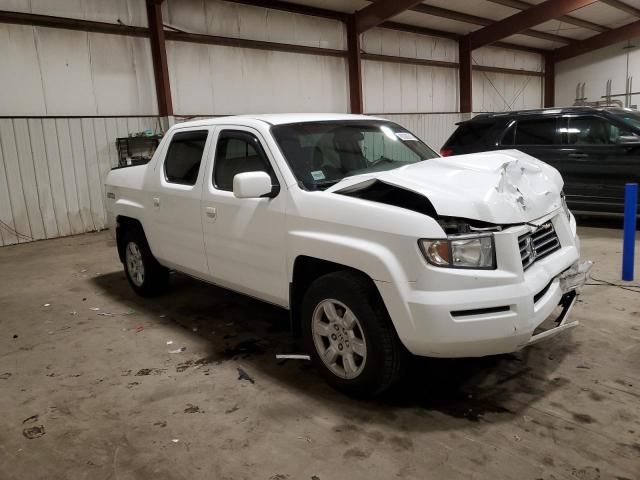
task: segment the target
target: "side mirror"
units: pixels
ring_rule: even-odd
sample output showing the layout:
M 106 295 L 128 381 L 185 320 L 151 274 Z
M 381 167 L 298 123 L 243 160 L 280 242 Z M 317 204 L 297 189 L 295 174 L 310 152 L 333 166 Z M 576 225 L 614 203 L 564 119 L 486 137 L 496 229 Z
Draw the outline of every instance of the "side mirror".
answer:
M 259 198 L 265 196 L 271 196 L 273 189 L 270 176 L 265 172 L 259 171 L 236 174 L 233 180 L 233 192 L 235 197 L 240 198 Z
M 622 145 L 640 145 L 640 137 L 639 137 L 635 135 L 625 135 L 623 136 L 619 136 L 616 141 L 617 144 Z

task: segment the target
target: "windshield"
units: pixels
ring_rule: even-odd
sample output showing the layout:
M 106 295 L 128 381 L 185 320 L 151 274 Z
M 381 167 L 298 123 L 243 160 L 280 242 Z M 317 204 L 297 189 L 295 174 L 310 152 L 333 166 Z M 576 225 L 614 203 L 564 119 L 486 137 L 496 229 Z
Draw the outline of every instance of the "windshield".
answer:
M 325 189 L 346 177 L 360 174 L 393 169 L 439 156 L 435 152 L 405 129 L 391 122 L 381 121 L 351 121 L 326 121 L 280 125 L 272 127 L 272 132 L 285 158 L 301 186 L 309 190 Z

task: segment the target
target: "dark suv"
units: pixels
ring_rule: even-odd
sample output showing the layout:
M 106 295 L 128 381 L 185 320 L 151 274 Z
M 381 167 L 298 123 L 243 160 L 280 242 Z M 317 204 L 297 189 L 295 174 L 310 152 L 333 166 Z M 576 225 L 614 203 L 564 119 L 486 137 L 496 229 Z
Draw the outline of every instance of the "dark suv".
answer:
M 640 112 L 630 109 L 614 108 L 571 107 L 477 115 L 471 120 L 459 123 L 456 130 L 441 149 L 441 155 L 446 156 L 502 149 L 518 149 L 557 168 L 564 178 L 566 199 L 570 207 L 577 212 L 595 212 L 607 214 L 623 214 L 624 183 L 640 181 Z

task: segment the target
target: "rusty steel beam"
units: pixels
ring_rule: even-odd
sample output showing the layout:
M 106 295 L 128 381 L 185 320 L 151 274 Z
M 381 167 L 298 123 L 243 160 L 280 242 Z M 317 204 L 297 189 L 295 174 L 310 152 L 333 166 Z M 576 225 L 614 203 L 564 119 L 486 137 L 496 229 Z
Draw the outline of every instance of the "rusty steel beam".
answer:
M 640 19 L 630 24 L 614 29 L 608 31 L 580 41 L 574 44 L 551 51 L 549 54 L 554 62 L 560 61 L 587 53 L 607 46 L 636 38 L 640 36 Z
M 471 113 L 473 108 L 472 103 L 472 63 L 471 50 L 468 39 L 467 37 L 462 37 L 459 41 L 458 45 L 459 47 L 459 109 L 461 113 Z
M 551 55 L 548 53 L 545 57 L 544 86 L 544 96 L 543 100 L 545 108 L 555 107 L 555 63 Z
M 348 48 L 347 52 L 348 68 L 349 91 L 350 107 L 350 112 L 359 114 L 363 113 L 363 99 L 361 59 L 361 48 L 360 35 L 357 30 L 355 16 L 352 16 L 347 23 L 347 44 Z
M 476 49 L 493 43 L 515 34 L 525 31 L 531 27 L 559 17 L 567 13 L 594 3 L 598 0 L 547 0 L 547 1 L 515 14 L 484 28 L 472 32 L 468 35 L 471 49 Z
M 602 25 L 601 25 L 568 15 L 564 15 L 556 19 L 565 23 L 602 33 L 610 29 Z M 519 10 L 526 10 L 535 5 L 533 4 L 519 0 L 488 0 L 489 2 L 505 6 Z
M 0 11 L 0 23 L 37 26 L 70 30 L 89 32 L 121 35 L 139 37 L 149 37 L 149 32 L 147 28 L 93 21 L 52 16 L 8 11 Z
M 168 116 L 173 115 L 173 109 L 165 44 L 165 34 L 162 16 L 161 4 L 153 0 L 147 0 L 146 4 L 150 38 L 150 42 L 155 80 L 158 111 L 159 116 Z
M 377 0 L 377 1 L 354 13 L 356 30 L 358 33 L 362 33 L 370 29 L 379 25 L 385 21 L 421 3 L 421 0 Z
M 165 30 L 165 40 L 194 43 L 243 48 L 270 51 L 277 51 L 291 53 L 296 53 L 335 57 L 345 57 L 348 52 L 341 50 L 274 42 L 227 37 Z
M 449 10 L 424 4 L 420 4 L 410 10 L 430 15 L 480 26 L 489 26 L 497 22 L 487 18 Z M 560 43 L 569 44 L 574 41 L 570 38 L 562 36 L 539 31 L 530 29 L 526 29 L 519 33 L 536 38 Z
M 601 0 L 601 2 L 606 4 L 617 9 L 625 12 L 631 15 L 636 17 L 640 17 L 640 10 L 619 0 Z
M 299 4 L 278 0 L 227 0 L 225 1 L 241 4 L 288 12 L 336 20 L 338 21 L 347 22 L 350 14 L 301 4 Z

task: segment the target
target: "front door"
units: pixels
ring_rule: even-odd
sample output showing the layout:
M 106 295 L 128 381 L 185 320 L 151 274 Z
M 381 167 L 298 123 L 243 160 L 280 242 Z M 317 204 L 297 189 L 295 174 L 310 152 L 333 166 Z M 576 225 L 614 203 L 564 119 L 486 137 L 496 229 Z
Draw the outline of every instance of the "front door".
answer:
M 202 198 L 202 216 L 204 228 L 205 248 L 210 277 L 215 283 L 282 306 L 288 306 L 288 279 L 286 271 L 285 242 L 285 215 L 286 193 L 284 186 L 274 198 L 236 198 L 233 193 L 234 175 L 245 172 L 263 171 L 269 174 L 276 189 L 283 184 L 274 165 L 273 158 L 259 132 L 250 128 L 234 126 L 216 128 L 217 139 L 213 164 L 207 175 Z
M 567 155 L 565 169 L 571 172 L 571 178 L 575 180 L 571 190 L 567 189 L 568 200 L 575 210 L 593 210 L 614 213 L 622 213 L 625 183 L 638 180 L 638 147 L 618 143 L 619 136 L 632 136 L 632 133 L 604 118 L 594 115 L 566 116 L 566 133 L 563 137 L 563 149 Z

